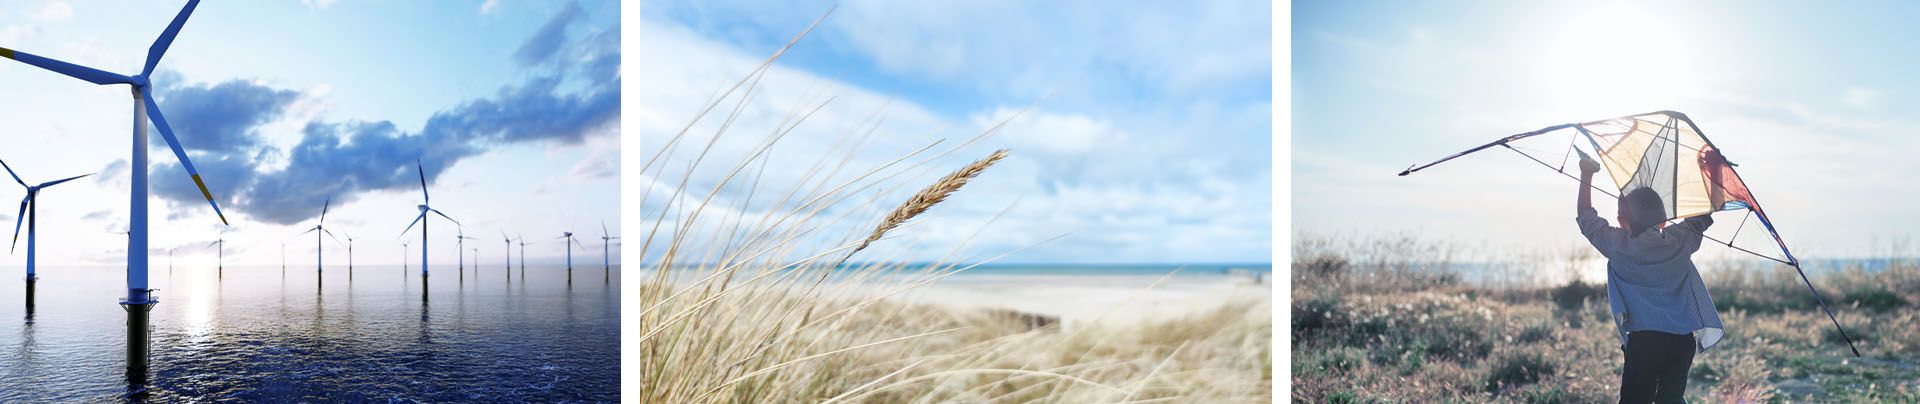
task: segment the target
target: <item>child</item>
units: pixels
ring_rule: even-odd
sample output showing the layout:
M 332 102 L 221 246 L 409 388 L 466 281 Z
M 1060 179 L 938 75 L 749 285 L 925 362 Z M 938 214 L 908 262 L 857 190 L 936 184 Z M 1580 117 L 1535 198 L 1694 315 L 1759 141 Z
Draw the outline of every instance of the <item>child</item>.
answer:
M 1611 227 L 1591 205 L 1591 177 L 1600 169 L 1599 164 L 1582 152 L 1580 164 L 1581 177 L 1576 220 L 1582 234 L 1608 260 L 1607 273 L 1608 296 L 1616 326 L 1623 343 L 1625 362 L 1621 378 L 1620 403 L 1682 403 L 1693 355 L 1714 345 L 1724 334 L 1724 328 L 1690 255 L 1700 248 L 1703 232 L 1713 223 L 1709 215 L 1686 218 L 1678 225 L 1660 228 L 1666 217 L 1665 204 L 1654 189 L 1643 187 L 1629 188 L 1619 200 L 1618 221 L 1621 227 Z

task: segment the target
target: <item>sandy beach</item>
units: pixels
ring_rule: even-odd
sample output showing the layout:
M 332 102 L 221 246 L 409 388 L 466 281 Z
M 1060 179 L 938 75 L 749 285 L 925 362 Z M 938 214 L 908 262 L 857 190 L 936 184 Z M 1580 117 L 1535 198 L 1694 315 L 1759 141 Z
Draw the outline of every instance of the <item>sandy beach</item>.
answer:
M 1256 284 L 1247 278 L 1211 275 L 1192 275 L 1167 277 L 1136 275 L 1017 275 L 1013 274 L 975 275 L 960 274 L 896 296 L 899 300 L 964 309 L 1007 309 L 1027 313 L 1058 317 L 1068 327 L 1092 323 L 1123 325 L 1174 318 L 1207 311 L 1235 302 L 1260 302 L 1255 306 L 1271 308 L 1272 284 L 1265 282 Z

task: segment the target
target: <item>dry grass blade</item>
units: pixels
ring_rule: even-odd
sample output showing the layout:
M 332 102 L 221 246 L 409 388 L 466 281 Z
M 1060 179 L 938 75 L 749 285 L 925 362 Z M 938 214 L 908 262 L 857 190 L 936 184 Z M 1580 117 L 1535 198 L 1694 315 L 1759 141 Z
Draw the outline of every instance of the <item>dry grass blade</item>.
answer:
M 918 192 L 911 198 L 891 212 L 853 252 L 858 252 L 881 238 L 889 231 L 901 225 L 943 201 L 985 170 L 1008 155 L 1008 149 L 1000 149 L 988 156 L 951 173 Z

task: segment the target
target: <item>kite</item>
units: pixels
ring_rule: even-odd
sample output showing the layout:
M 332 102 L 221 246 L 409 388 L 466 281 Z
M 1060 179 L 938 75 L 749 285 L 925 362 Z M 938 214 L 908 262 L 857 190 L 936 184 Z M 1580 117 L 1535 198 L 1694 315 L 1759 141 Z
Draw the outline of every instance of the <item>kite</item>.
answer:
M 1412 166 L 1398 174 L 1404 176 L 1453 159 L 1498 146 L 1510 150 L 1570 178 L 1576 178 L 1565 170 L 1568 157 L 1577 150 L 1576 143 L 1585 138 L 1616 187 L 1610 191 L 1594 184 L 1601 193 L 1618 198 L 1617 192 L 1640 187 L 1652 189 L 1660 197 L 1667 216 L 1662 226 L 1687 218 L 1723 211 L 1746 211 L 1740 224 L 1726 240 L 1702 234 L 1708 239 L 1733 249 L 1793 267 L 1857 358 L 1860 354 L 1824 299 L 1814 287 L 1745 182 L 1734 169 L 1737 165 L 1728 161 L 1719 148 L 1709 141 L 1691 119 L 1677 111 L 1658 111 L 1649 113 L 1588 122 L 1554 125 L 1534 131 L 1512 135 L 1422 165 Z M 1523 150 L 1514 142 L 1551 134 L 1566 134 L 1569 138 L 1559 166 L 1547 162 Z M 1733 244 L 1749 218 L 1757 219 L 1781 252 L 1778 258 Z

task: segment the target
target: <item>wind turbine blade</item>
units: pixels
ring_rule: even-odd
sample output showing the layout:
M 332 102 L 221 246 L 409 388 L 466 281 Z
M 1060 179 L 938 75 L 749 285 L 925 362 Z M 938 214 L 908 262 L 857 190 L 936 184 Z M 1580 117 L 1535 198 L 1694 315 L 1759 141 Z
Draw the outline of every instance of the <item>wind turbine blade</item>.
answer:
M 209 203 L 213 208 L 223 224 L 229 224 L 220 208 L 167 123 L 164 117 L 153 98 L 151 93 L 144 93 L 144 99 L 149 117 L 182 165 L 188 172 Z
M 31 194 L 28 196 L 23 198 L 21 202 L 19 212 L 16 216 L 16 227 L 13 239 L 12 247 L 10 247 L 10 253 L 13 248 L 17 248 L 17 244 L 20 226 L 24 222 L 27 207 L 31 199 Z
M 423 199 L 430 203 L 430 194 L 428 193 L 426 181 L 424 177 L 424 171 L 423 167 L 418 159 L 416 159 L 416 166 L 420 181 L 423 195 Z
M 18 183 L 24 187 L 28 186 L 11 169 L 10 166 L 5 164 L 4 161 L 0 161 L 0 167 L 5 167 L 6 170 L 10 175 Z
M 322 229 L 318 227 L 313 227 L 315 228 L 311 228 L 304 232 L 298 234 L 295 236 L 299 236 L 310 233 Z
M 26 53 L 6 48 L 0 46 L 0 56 L 68 76 L 101 85 L 114 84 L 133 84 L 132 78 L 125 76 Z
M 150 48 L 142 74 L 142 75 L 151 75 L 157 64 L 168 49 L 182 27 L 199 1 L 195 0 L 189 0 L 183 8 L 161 34 Z
M 337 244 L 338 243 L 340 242 L 339 238 L 337 237 L 329 231 L 324 229 L 325 228 L 321 228 L 321 232 L 325 234 L 330 238 L 335 240 Z
M 40 184 L 39 187 L 43 188 L 48 187 L 73 180 L 89 176 L 94 174 L 88 173 L 90 174 L 86 174 L 48 182 Z
M 456 220 L 436 209 L 429 208 L 430 212 L 437 214 L 450 221 L 451 221 L 457 225 L 461 223 Z
M 320 217 L 320 223 L 324 224 L 324 219 L 330 207 L 331 196 L 330 195 L 323 206 L 323 211 Z
M 220 241 L 213 241 L 215 242 L 211 242 L 207 245 L 210 247 L 212 247 L 220 243 Z
M 422 213 L 418 216 L 416 218 L 401 234 L 403 236 L 408 232 L 409 232 L 412 227 L 416 225 L 422 220 L 426 217 L 426 212 L 420 212 Z

